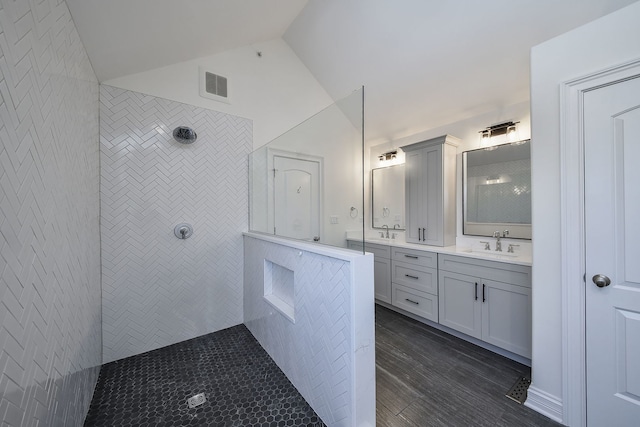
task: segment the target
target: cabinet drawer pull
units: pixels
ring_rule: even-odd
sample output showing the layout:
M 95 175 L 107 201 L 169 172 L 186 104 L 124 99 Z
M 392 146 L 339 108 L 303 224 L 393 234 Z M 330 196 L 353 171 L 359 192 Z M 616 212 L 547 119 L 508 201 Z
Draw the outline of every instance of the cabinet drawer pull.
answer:
M 475 299 L 477 302 L 478 298 L 478 284 L 479 283 L 475 282 Z
M 426 228 L 422 228 L 422 233 L 423 241 L 426 241 Z
M 405 299 L 405 300 L 416 305 L 419 305 L 419 302 L 406 298 Z
M 418 228 L 418 239 L 419 241 L 423 240 L 421 238 L 421 233 L 420 235 L 421 231 L 421 228 Z
M 407 274 L 405 274 L 405 278 L 406 277 L 417 280 L 419 279 L 419 277 Z
M 407 258 L 416 259 L 420 258 L 417 256 L 409 255 L 405 254 L 404 256 Z
M 485 294 L 485 286 L 486 288 L 485 284 L 483 284 L 482 295 L 482 301 L 484 302 L 486 301 Z

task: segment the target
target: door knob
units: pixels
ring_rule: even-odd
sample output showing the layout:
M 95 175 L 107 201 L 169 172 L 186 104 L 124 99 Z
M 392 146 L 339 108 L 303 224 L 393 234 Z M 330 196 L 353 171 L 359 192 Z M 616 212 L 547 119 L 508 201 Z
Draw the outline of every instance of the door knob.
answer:
M 598 287 L 602 288 L 610 285 L 611 281 L 606 275 L 598 274 L 597 274 L 593 276 L 592 280 Z

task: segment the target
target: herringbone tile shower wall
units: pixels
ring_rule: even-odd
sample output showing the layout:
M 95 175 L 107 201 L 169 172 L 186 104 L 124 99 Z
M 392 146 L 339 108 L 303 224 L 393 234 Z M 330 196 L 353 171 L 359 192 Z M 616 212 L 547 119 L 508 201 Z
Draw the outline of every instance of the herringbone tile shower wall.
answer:
M 65 2 L 60 0 L 18 1 L 0 0 L 0 351 L 0 425 L 5 426 L 82 426 L 92 396 L 101 362 L 99 210 L 98 84 Z
M 353 347 L 354 314 L 352 309 L 355 297 L 352 293 L 350 263 L 344 260 L 269 242 L 247 236 L 245 240 L 245 276 L 244 313 L 246 326 L 327 425 L 343 426 L 356 425 L 353 402 L 355 372 Z M 265 266 L 265 260 L 293 272 L 293 285 L 291 303 L 294 307 L 295 324 L 264 300 L 264 284 L 270 271 Z
M 117 88 L 102 85 L 100 91 L 101 205 L 101 225 L 103 272 L 103 354 L 105 363 L 144 352 L 242 323 L 243 248 L 241 232 L 248 228 L 248 155 L 252 146 L 252 124 L 250 120 Z M 179 125 L 192 127 L 198 134 L 197 142 L 189 145 L 178 144 L 172 137 L 172 130 Z M 183 222 L 192 223 L 194 234 L 183 241 L 174 236 L 174 226 Z

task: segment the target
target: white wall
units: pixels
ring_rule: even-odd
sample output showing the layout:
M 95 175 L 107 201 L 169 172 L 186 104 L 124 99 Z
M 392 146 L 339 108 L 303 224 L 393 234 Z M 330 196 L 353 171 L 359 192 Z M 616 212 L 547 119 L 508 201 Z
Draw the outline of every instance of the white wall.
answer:
M 540 402 L 535 409 L 542 410 L 547 403 L 548 414 L 561 418 L 572 408 L 564 407 L 562 383 L 564 373 L 562 369 L 562 313 L 561 300 L 564 283 L 560 282 L 563 257 L 561 250 L 561 222 L 560 202 L 561 170 L 560 161 L 561 143 L 559 86 L 564 82 L 632 60 L 640 58 L 640 1 L 612 14 L 537 46 L 532 49 L 532 130 L 533 242 L 533 331 L 532 388 L 534 399 Z M 579 402 L 565 402 L 572 406 Z
M 457 244 L 468 245 L 475 241 L 483 240 L 483 238 L 467 237 L 462 235 L 462 152 L 488 146 L 506 143 L 505 136 L 493 138 L 485 145 L 481 140 L 479 131 L 491 125 L 508 121 L 519 122 L 517 140 L 531 139 L 529 102 L 523 102 L 498 109 L 492 112 L 424 131 L 392 141 L 385 142 L 375 141 L 368 144 L 368 159 L 371 169 L 391 164 L 390 162 L 380 162 L 377 157 L 381 153 L 396 149 L 401 146 L 425 140 L 447 134 L 460 138 L 461 142 L 457 149 L 457 183 L 456 187 L 457 223 Z M 365 176 L 367 181 L 366 186 L 368 204 L 365 222 L 369 230 L 371 226 L 370 201 L 370 168 Z M 518 244 L 522 244 L 521 251 L 528 251 L 530 245 L 525 241 L 519 241 Z M 403 162 L 404 156 L 400 150 L 399 161 Z M 532 145 L 537 143 L 532 141 Z
M 253 120 L 254 149 L 263 145 L 332 103 L 333 101 L 289 47 L 282 39 L 276 39 L 271 41 L 228 51 L 211 56 L 183 62 L 168 66 L 103 82 L 109 85 L 243 117 Z M 199 96 L 199 66 L 204 66 L 209 72 L 228 77 L 230 104 L 204 98 Z M 256 56 L 258 51 L 262 52 L 262 57 Z
M 242 274 L 243 258 L 241 233 L 247 229 L 248 195 L 247 163 L 251 145 L 251 120 L 108 86 L 102 84 L 100 94 L 101 228 L 102 243 L 104 363 L 127 357 L 242 323 Z M 193 127 L 199 138 L 190 145 L 178 144 L 172 137 L 173 128 L 180 125 Z M 184 241 L 174 236 L 174 226 L 185 221 L 193 226 L 193 235 Z
M 101 317 L 99 203 L 98 84 L 65 2 L 57 0 L 33 2 L 0 0 L 0 414 L 0 424 L 8 426 L 82 426 L 91 400 L 101 364 Z

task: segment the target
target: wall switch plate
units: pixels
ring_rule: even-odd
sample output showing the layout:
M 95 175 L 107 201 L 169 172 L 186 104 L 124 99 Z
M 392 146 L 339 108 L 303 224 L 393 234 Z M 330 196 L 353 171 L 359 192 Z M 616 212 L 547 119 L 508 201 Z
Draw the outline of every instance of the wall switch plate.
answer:
M 330 223 L 333 224 L 337 224 L 339 223 L 338 216 L 334 215 L 330 216 Z

